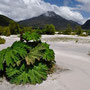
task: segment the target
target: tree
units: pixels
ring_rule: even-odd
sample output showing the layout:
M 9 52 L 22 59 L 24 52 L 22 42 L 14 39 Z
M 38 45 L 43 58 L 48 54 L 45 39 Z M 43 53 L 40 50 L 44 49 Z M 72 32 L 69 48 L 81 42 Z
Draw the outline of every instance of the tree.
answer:
M 3 33 L 2 34 L 6 36 L 10 36 L 11 35 L 9 27 L 3 27 Z
M 24 33 L 27 32 L 32 32 L 33 31 L 32 27 L 23 27 L 22 29 Z
M 11 21 L 10 22 L 9 26 L 11 34 L 18 34 L 20 32 L 20 28 L 19 24 L 15 23 L 17 22 Z
M 0 27 L 0 35 L 10 36 L 11 35 L 9 27 Z
M 51 35 L 55 34 L 55 26 L 51 24 L 49 26 L 48 24 L 45 26 L 45 30 L 46 34 L 50 34 Z
M 83 30 L 82 30 L 81 26 L 77 26 L 76 34 L 78 35 L 82 35 L 83 34 Z
M 72 31 L 72 29 L 70 25 L 71 24 L 68 24 L 66 30 L 65 29 L 64 34 L 69 35 L 71 35 Z

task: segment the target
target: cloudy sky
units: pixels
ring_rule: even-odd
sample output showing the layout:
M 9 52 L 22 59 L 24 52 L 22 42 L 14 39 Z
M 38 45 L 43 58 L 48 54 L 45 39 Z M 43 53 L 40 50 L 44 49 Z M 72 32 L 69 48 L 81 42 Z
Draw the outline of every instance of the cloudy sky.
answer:
M 90 18 L 90 0 L 0 0 L 0 14 L 6 15 L 7 16 L 17 21 L 26 19 L 38 16 L 41 14 L 46 12 L 47 11 L 53 11 L 59 15 L 69 20 L 72 20 L 77 22 L 81 24 L 85 22 L 86 20 Z

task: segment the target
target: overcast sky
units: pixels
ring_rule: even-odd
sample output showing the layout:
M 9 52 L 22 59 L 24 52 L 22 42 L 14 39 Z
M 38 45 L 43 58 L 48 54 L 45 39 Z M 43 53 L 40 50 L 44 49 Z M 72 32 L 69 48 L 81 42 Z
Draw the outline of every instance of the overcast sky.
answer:
M 0 0 L 0 14 L 6 15 L 7 16 L 17 21 L 26 19 L 34 17 L 39 15 L 47 11 L 53 11 L 59 15 L 69 20 L 72 20 L 82 24 L 83 23 L 88 19 L 90 18 L 90 0 Z

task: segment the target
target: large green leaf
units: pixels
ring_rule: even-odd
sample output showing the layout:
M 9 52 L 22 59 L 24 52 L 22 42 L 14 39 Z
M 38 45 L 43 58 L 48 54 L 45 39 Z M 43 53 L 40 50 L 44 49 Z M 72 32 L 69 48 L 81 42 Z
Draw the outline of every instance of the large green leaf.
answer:
M 3 69 L 4 58 L 6 50 L 7 49 L 2 49 L 4 50 L 0 51 L 0 70 L 4 70 Z
M 24 59 L 27 54 L 27 51 L 29 51 L 31 47 L 30 47 L 24 43 L 22 42 L 17 42 L 17 41 L 10 47 L 8 47 L 8 48 L 1 51 L 0 52 L 0 70 L 3 70 L 3 63 L 4 65 L 5 61 L 7 66 L 11 65 L 15 65 L 15 62 L 18 66 L 20 64 L 20 60 Z
M 35 47 L 36 48 L 31 49 L 30 54 L 29 52 L 25 59 L 27 64 L 28 65 L 32 64 L 32 66 L 35 62 L 35 60 L 41 61 L 40 60 L 42 57 L 46 48 L 43 44 L 40 43 L 40 44 Z
M 7 48 L 4 59 L 5 59 L 6 62 L 6 66 L 7 64 L 9 67 L 10 63 L 12 65 L 16 63 L 22 58 L 23 58 L 27 55 L 27 51 L 23 48 L 20 48 L 18 47 L 14 49 L 8 48 Z
M 54 56 L 55 58 L 54 53 L 52 49 L 49 49 L 49 45 L 45 43 L 40 43 L 40 44 L 35 47 L 36 48 L 31 49 L 30 53 L 28 53 L 28 54 L 25 58 L 27 65 L 33 64 L 32 65 L 34 64 L 36 60 L 40 61 L 42 59 L 46 61 L 54 61 Z
M 46 49 L 46 50 L 43 56 L 43 59 L 47 61 L 54 61 L 55 57 L 54 55 L 54 51 L 51 49 Z
M 8 80 L 9 78 L 11 83 L 22 84 L 30 83 L 33 84 L 40 83 L 47 78 L 47 73 L 48 69 L 47 66 L 41 63 L 39 63 L 39 64 L 34 66 L 31 68 L 29 68 L 25 67 L 24 63 L 21 67 L 13 67 L 11 66 L 6 68 L 6 73 Z
M 34 40 L 32 41 L 36 41 L 40 40 L 40 37 L 42 37 L 38 34 L 34 32 L 32 33 L 29 32 L 25 32 L 23 35 L 23 39 L 27 41 Z
M 11 48 L 15 48 L 16 50 L 17 47 L 27 49 L 25 50 L 30 50 L 32 48 L 26 44 L 26 43 L 18 41 L 17 41 L 15 42 L 14 42 L 12 46 L 11 47 Z

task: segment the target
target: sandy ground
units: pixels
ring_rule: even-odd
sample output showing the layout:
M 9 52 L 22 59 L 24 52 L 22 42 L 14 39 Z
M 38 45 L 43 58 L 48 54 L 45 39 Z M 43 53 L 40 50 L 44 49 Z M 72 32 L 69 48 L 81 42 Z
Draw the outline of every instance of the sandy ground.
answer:
M 56 63 L 58 67 L 58 68 L 62 68 L 64 70 L 62 73 L 60 69 L 59 69 L 53 74 L 48 76 L 47 80 L 42 83 L 43 84 L 38 85 L 38 84 L 34 86 L 35 85 L 20 85 L 18 86 L 9 84 L 7 81 L 3 80 L 4 81 L 0 83 L 0 90 L 90 90 L 90 55 L 89 57 L 88 52 L 90 49 L 90 37 L 85 37 L 69 36 L 60 35 L 48 36 L 46 35 L 42 37 L 42 40 L 47 42 L 51 45 L 50 47 L 55 51 L 55 55 Z M 5 37 L 4 37 L 6 40 L 7 41 L 6 44 L 2 45 L 0 45 L 0 50 L 7 47 L 8 46 L 10 46 L 14 41 L 19 40 L 16 36 L 12 36 L 7 38 Z M 66 40 L 61 39 L 61 37 L 65 37 Z M 70 39 L 66 39 L 67 38 L 69 38 Z M 71 39 L 71 38 L 75 38 L 73 39 Z M 77 41 L 78 38 L 78 43 Z

